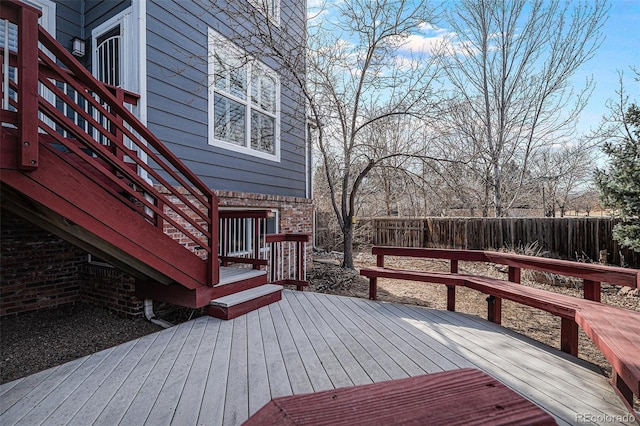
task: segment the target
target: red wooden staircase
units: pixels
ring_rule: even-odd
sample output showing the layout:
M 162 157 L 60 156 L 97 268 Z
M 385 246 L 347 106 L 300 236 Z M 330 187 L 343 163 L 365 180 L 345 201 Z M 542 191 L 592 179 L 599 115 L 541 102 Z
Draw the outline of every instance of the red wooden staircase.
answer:
M 49 34 L 37 24 L 39 11 L 16 0 L 2 0 L 1 18 L 8 21 L 17 38 L 17 45 L 12 47 L 7 40 L 0 52 L 7 65 L 3 67 L 0 169 L 0 193 L 3 207 L 134 276 L 138 296 L 194 308 L 209 306 L 212 300 L 265 285 L 267 281 L 266 271 L 248 269 L 232 275 L 231 281 L 221 283 L 218 247 L 219 212 L 217 196 L 195 175 L 154 135 L 134 115 L 138 95 L 99 82 Z M 279 299 L 280 290 L 271 287 L 269 291 L 241 309 L 233 308 L 236 313 Z M 228 309 L 213 309 L 211 313 L 229 318 Z

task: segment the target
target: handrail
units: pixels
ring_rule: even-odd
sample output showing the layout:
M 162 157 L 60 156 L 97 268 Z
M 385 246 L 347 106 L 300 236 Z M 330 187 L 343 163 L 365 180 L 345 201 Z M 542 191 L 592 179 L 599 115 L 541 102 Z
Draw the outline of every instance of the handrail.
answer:
M 50 150 L 57 145 L 64 153 L 57 154 L 113 194 L 121 202 L 152 224 L 171 234 L 176 234 L 183 244 L 207 257 L 207 277 L 202 277 L 203 284 L 214 285 L 219 281 L 218 260 L 218 197 L 166 147 L 126 106 L 137 103 L 136 94 L 100 82 L 37 23 L 37 10 L 17 0 L 3 0 L 0 17 L 18 26 L 18 48 L 16 52 L 0 49 L 9 66 L 17 68 L 18 79 L 3 87 L 3 91 L 14 93 L 8 106 L 11 110 L 3 110 L 3 121 L 15 125 L 18 134 L 20 169 L 27 171 L 38 167 L 38 145 L 44 144 Z M 53 102 L 38 93 L 38 87 L 51 98 Z M 47 49 L 47 54 L 38 48 L 38 41 Z M 3 133 L 14 131 L 3 126 Z
M 384 267 L 384 256 L 395 256 L 451 260 L 451 272 L 457 272 L 459 261 L 487 262 L 509 266 L 509 281 L 520 282 L 521 269 L 528 269 L 551 273 L 583 279 L 584 289 L 584 298 L 591 300 L 600 301 L 600 286 L 601 282 L 640 288 L 640 270 L 635 269 L 563 260 L 489 251 L 452 249 L 416 248 L 376 246 L 372 248 L 372 252 L 377 258 L 377 266 Z

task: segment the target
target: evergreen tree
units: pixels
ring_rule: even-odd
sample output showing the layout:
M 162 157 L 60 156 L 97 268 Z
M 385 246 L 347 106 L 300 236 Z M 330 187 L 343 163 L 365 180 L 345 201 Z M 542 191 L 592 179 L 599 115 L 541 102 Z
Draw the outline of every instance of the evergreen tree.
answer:
M 603 205 L 613 210 L 614 216 L 619 218 L 620 222 L 614 227 L 613 233 L 615 240 L 624 247 L 628 247 L 636 252 L 640 252 L 640 110 L 637 105 L 631 104 L 624 117 L 625 138 L 617 143 L 606 142 L 602 150 L 610 157 L 609 170 L 597 170 L 595 176 L 596 182 L 602 194 Z

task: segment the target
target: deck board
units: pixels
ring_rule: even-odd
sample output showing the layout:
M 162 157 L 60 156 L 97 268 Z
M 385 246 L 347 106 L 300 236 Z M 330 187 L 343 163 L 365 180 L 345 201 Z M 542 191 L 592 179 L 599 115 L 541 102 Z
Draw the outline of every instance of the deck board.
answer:
M 306 393 L 313 392 L 313 386 L 305 368 L 301 357 L 297 349 L 292 335 L 282 313 L 281 302 L 267 307 L 271 314 L 277 335 L 279 345 L 285 364 L 288 379 L 294 394 Z
M 371 379 L 367 373 L 354 356 L 328 323 L 324 319 L 314 306 L 306 295 L 303 296 L 301 292 L 293 293 L 301 307 L 309 317 L 313 325 L 324 338 L 326 344 L 340 361 L 342 367 L 348 375 L 350 381 L 355 385 L 359 385 L 372 383 Z
M 309 301 L 315 308 L 317 312 L 322 312 L 323 319 L 333 331 L 341 342 L 347 347 L 349 352 L 358 364 L 367 375 L 370 381 L 375 382 L 387 380 L 391 380 L 391 376 L 385 372 L 385 369 L 380 365 L 379 360 L 370 355 L 362 344 L 347 329 L 339 319 L 333 315 L 330 306 L 323 304 L 324 297 L 316 297 L 310 293 Z
M 248 354 L 247 360 L 248 364 L 248 382 L 252 384 L 249 389 L 249 415 L 253 414 L 272 399 L 271 394 L 265 356 L 264 344 L 262 334 L 262 325 L 260 321 L 260 316 L 258 311 L 253 311 L 246 314 L 247 320 L 247 328 L 248 334 L 247 338 Z
M 474 367 L 483 370 L 552 414 L 560 424 L 576 424 L 579 413 L 624 420 L 628 413 L 604 377 L 584 362 L 476 317 L 459 313 L 306 292 L 283 291 L 283 300 L 230 321 L 204 317 L 13 382 L 0 386 L 0 424 L 141 424 L 156 425 L 239 424 L 273 397 L 304 393 L 356 384 L 363 384 L 464 367 Z
M 566 382 L 565 377 L 576 375 L 576 370 L 559 369 L 551 373 L 548 370 L 550 364 L 542 363 L 535 357 L 523 357 L 519 346 L 510 346 L 506 341 L 506 335 L 491 333 L 478 327 L 473 329 L 465 327 L 451 320 L 440 318 L 443 322 L 439 325 L 446 330 L 452 331 L 448 335 L 452 341 L 458 343 L 466 355 L 478 367 L 492 375 L 499 380 L 513 388 L 521 388 L 525 386 L 532 391 L 540 392 L 540 396 L 553 405 L 555 409 L 550 413 L 560 418 L 570 412 L 583 413 L 593 411 L 594 407 L 579 398 L 572 397 L 578 393 L 582 393 L 581 388 Z M 477 338 L 476 344 L 472 348 L 464 344 L 470 337 Z M 587 382 L 591 375 L 578 375 Z M 533 393 L 525 396 L 533 399 Z M 412 307 L 404 309 L 415 311 Z M 603 413 L 596 409 L 596 414 Z
M 235 318 L 232 338 L 229 367 L 229 374 L 226 389 L 226 393 L 224 411 L 223 425 L 234 425 L 238 424 L 248 417 L 249 413 L 248 405 L 249 401 L 249 396 L 247 350 L 247 320 L 246 315 Z M 218 385 L 224 387 L 223 382 Z
M 101 424 L 108 423 L 109 419 L 116 424 L 121 419 L 141 386 L 175 333 L 178 328 L 172 328 L 148 337 L 155 337 L 155 339 L 141 338 L 129 353 L 124 354 L 107 377 L 94 389 L 90 397 L 79 409 L 72 419 L 72 424 L 79 425 L 96 423 Z
M 220 323 L 218 332 L 215 341 L 210 342 L 213 352 L 205 389 L 198 415 L 198 424 L 205 424 L 218 425 L 222 424 L 224 415 L 224 409 L 226 402 L 226 385 L 230 370 L 230 360 L 234 321 L 217 321 Z M 200 320 L 210 320 L 208 318 Z
M 378 364 L 388 379 L 395 379 L 408 377 L 408 375 L 398 362 L 391 357 L 379 344 L 367 334 L 362 332 L 358 325 L 358 320 L 351 318 L 348 312 L 344 312 L 340 303 L 324 298 L 320 298 L 323 305 L 346 330 L 353 339 L 367 352 L 368 356 Z
M 269 309 L 261 309 L 258 311 L 260 320 L 263 342 L 265 353 L 264 355 L 269 383 L 270 394 L 272 398 L 294 394 L 293 393 L 292 387 L 288 378 L 286 365 L 279 344 L 273 318 Z M 287 381 L 282 379 L 287 377 Z
M 339 387 L 353 386 L 354 384 L 345 370 L 339 359 L 335 355 L 333 351 L 317 328 L 309 316 L 309 314 L 302 306 L 296 297 L 291 297 L 286 300 L 290 305 L 292 311 L 297 313 L 297 318 L 302 330 L 304 330 L 309 342 L 313 342 L 314 350 L 323 368 L 326 372 L 331 382 L 329 389 Z
M 66 398 L 48 418 L 46 423 L 57 424 L 63 424 L 67 420 L 73 418 L 80 409 L 86 403 L 96 390 L 114 370 L 122 360 L 134 347 L 133 341 L 129 345 L 123 344 L 104 351 L 109 354 L 91 374 L 85 378 L 78 388 Z M 155 341 L 158 335 L 148 336 L 147 341 Z
M 207 383 L 207 379 L 213 364 L 212 359 L 214 352 L 211 346 L 211 342 L 215 342 L 219 333 L 221 323 L 208 321 L 198 320 L 204 324 L 205 328 L 202 335 L 190 370 L 178 404 L 173 417 L 185 425 L 193 425 L 197 424 L 198 418 L 198 413 L 201 407 Z
M 414 341 L 410 343 L 405 340 L 398 330 L 393 327 L 393 322 L 381 316 L 382 309 L 374 310 L 369 310 L 370 306 L 357 303 L 350 299 L 340 299 L 344 305 L 352 311 L 354 317 L 360 318 L 367 323 L 369 328 L 384 336 L 386 340 L 400 351 L 404 356 L 412 361 L 408 368 L 419 366 L 419 370 L 407 370 L 410 376 L 447 370 L 462 367 L 461 365 L 455 365 L 429 348 Z
M 610 385 L 600 380 L 598 375 L 594 376 L 589 374 L 585 375 L 569 374 L 557 358 L 570 359 L 574 362 L 596 372 L 596 367 L 585 362 L 581 362 L 570 356 L 559 351 L 550 352 L 535 350 L 537 342 L 529 341 L 527 345 L 515 344 L 525 339 L 519 338 L 518 340 L 510 339 L 513 335 L 505 332 L 500 326 L 486 321 L 478 321 L 477 317 L 465 316 L 461 315 L 447 319 L 448 323 L 460 326 L 468 333 L 469 329 L 479 330 L 479 335 L 494 336 L 495 331 L 500 331 L 500 336 L 492 339 L 491 344 L 495 341 L 504 348 L 515 348 L 519 354 L 530 354 L 531 358 L 522 358 L 532 373 L 546 377 L 551 386 L 559 382 L 550 378 L 562 378 L 562 387 L 565 391 L 568 385 L 582 391 L 586 391 L 595 396 L 602 395 L 602 390 L 609 390 Z M 617 403 L 618 398 L 609 394 L 610 401 Z M 486 342 L 481 342 L 483 347 L 492 347 Z M 593 378 L 598 379 L 593 382 Z M 433 314 L 438 316 L 437 312 Z

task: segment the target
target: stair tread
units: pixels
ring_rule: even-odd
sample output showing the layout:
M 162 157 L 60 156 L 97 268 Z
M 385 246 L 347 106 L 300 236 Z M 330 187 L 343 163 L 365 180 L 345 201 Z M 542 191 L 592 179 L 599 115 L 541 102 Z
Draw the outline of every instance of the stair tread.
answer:
M 263 270 L 249 269 L 245 268 L 229 267 L 220 267 L 220 275 L 219 282 L 216 286 L 224 285 L 248 279 L 267 274 L 267 272 Z
M 265 284 L 260 286 L 222 297 L 211 301 L 210 304 L 214 306 L 229 307 L 273 293 L 282 290 L 284 286 L 272 284 Z

